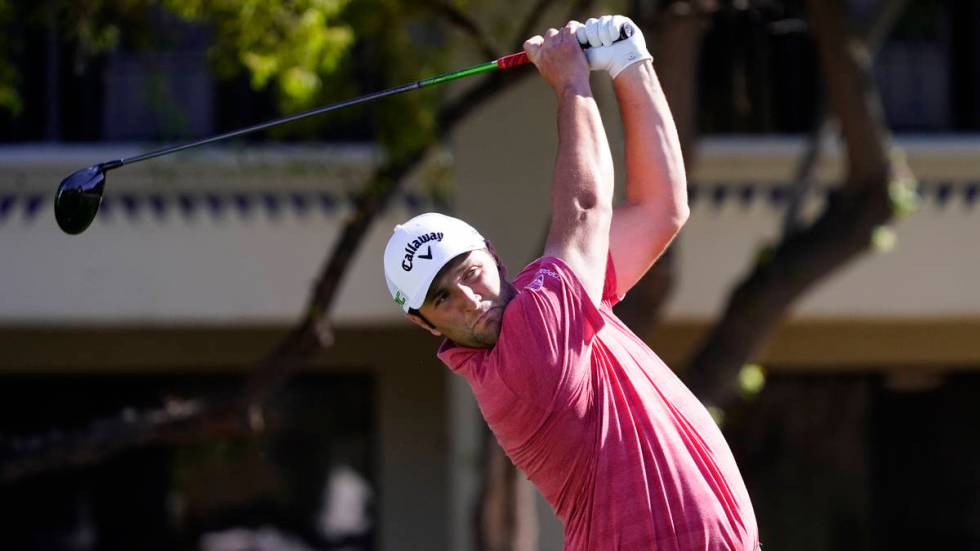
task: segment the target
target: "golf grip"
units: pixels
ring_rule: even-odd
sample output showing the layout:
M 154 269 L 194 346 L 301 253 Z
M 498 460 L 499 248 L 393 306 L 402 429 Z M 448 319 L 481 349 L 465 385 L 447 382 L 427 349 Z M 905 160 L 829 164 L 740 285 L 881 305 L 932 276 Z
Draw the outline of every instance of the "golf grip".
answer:
M 529 60 L 525 51 L 515 53 L 501 57 L 496 60 L 497 67 L 502 70 L 508 69 L 523 65 L 528 64 Z M 631 24 L 627 23 L 621 27 L 619 39 L 613 43 L 630 38 L 633 34 L 633 28 Z M 592 47 L 588 44 L 582 46 L 584 50 Z

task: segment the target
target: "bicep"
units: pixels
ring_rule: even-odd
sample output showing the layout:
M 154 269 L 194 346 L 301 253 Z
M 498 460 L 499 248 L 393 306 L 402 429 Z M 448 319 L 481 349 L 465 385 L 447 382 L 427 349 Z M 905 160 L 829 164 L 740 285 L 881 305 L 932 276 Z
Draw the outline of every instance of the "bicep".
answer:
M 616 268 L 616 294 L 622 297 L 632 288 L 662 254 L 679 230 L 682 223 L 666 214 L 659 214 L 653 210 L 636 205 L 624 204 L 614 209 L 609 232 L 609 250 Z

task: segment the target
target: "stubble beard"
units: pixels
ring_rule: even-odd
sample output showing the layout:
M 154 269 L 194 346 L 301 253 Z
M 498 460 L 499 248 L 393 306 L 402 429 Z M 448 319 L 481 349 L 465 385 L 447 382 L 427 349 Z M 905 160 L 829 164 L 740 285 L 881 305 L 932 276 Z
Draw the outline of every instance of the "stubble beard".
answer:
M 484 322 L 478 322 L 470 331 L 470 335 L 477 347 L 484 348 L 491 348 L 495 346 L 499 338 L 500 333 L 502 329 L 503 319 L 506 308 L 516 295 L 516 291 L 510 283 L 503 279 L 499 302 L 491 306 L 487 314 L 491 319 Z

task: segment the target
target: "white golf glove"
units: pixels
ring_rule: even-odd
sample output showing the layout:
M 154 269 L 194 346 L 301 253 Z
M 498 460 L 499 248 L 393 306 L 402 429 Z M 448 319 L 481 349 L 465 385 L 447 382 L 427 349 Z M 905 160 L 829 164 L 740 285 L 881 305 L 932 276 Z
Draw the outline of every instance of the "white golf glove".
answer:
M 606 70 L 614 80 L 620 72 L 631 64 L 646 60 L 653 60 L 652 55 L 648 52 L 642 32 L 628 17 L 617 15 L 606 15 L 599 18 L 589 18 L 576 32 L 577 40 L 583 45 L 591 45 L 585 51 L 591 71 Z M 616 42 L 620 36 L 622 27 L 627 24 L 632 27 L 632 35 L 627 39 Z

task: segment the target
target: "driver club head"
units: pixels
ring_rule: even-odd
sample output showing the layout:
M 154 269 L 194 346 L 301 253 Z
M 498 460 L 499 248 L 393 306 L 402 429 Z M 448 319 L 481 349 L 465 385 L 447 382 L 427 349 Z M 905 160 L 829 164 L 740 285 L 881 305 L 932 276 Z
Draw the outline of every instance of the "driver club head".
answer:
M 91 224 L 97 213 L 102 199 L 105 182 L 105 168 L 103 164 L 98 164 L 75 172 L 62 181 L 57 191 L 54 203 L 57 223 L 65 233 L 73 235 L 80 234 Z

